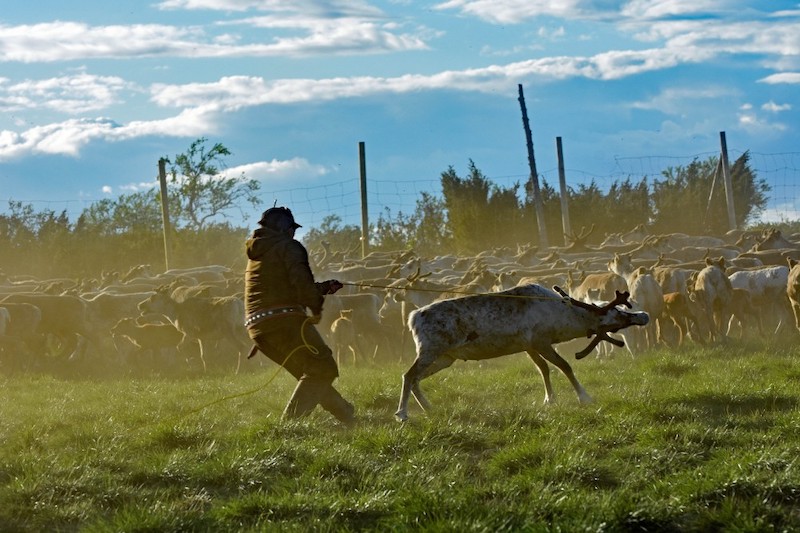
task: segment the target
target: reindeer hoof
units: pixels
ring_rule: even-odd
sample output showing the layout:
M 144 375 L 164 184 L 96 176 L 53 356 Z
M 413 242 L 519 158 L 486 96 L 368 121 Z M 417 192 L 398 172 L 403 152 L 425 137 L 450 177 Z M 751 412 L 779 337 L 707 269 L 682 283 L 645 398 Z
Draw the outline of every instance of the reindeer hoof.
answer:
M 397 421 L 402 422 L 403 422 L 407 421 L 408 417 L 407 413 L 401 411 L 397 411 L 394 415 Z
M 594 402 L 593 398 L 589 395 L 585 393 L 579 396 L 579 402 L 582 404 L 589 404 L 594 403 Z

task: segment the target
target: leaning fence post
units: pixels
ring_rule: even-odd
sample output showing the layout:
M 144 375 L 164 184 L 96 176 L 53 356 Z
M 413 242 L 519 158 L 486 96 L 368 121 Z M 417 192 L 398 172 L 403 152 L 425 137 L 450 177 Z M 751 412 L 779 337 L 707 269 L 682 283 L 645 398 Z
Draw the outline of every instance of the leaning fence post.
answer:
M 730 173 L 727 148 L 726 135 L 724 131 L 720 132 L 721 155 L 723 175 L 725 188 L 727 208 L 729 230 L 736 229 L 736 221 L 734 203 L 734 199 L 732 183 L 732 179 Z
M 171 230 L 168 207 L 168 195 L 166 181 L 166 172 L 165 168 L 166 162 L 165 158 L 160 158 L 158 163 L 161 198 L 161 205 L 163 228 L 164 254 L 165 266 L 165 271 L 169 270 L 171 243 L 170 239 L 171 234 Z
M 539 187 L 538 174 L 536 168 L 532 138 L 524 97 L 522 84 L 518 84 L 518 100 L 520 104 L 525 135 L 530 169 L 530 181 L 532 185 L 532 192 L 537 221 L 539 228 L 539 235 L 540 247 L 544 249 L 549 247 L 545 219 L 544 210 Z

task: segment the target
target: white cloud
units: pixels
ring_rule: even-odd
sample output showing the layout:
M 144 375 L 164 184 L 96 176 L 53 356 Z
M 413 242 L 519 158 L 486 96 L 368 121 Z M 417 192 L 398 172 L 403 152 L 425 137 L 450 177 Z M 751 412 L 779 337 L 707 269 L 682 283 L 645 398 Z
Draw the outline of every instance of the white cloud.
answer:
M 665 89 L 647 100 L 632 102 L 631 107 L 635 109 L 654 110 L 673 115 L 683 115 L 697 105 L 706 105 L 708 101 L 730 98 L 738 94 L 737 90 L 724 86 L 707 86 L 702 88 L 688 87 L 677 87 Z
M 109 140 L 122 140 L 154 135 L 161 135 L 171 137 L 193 137 L 217 132 L 221 124 L 222 116 L 218 107 L 212 104 L 207 104 L 182 110 L 178 115 L 162 119 L 145 121 L 133 121 L 126 125 L 115 129 L 109 136 Z
M 594 79 L 613 79 L 665 68 L 696 59 L 693 55 L 682 57 L 674 50 L 651 49 L 636 51 L 609 51 L 589 57 L 552 57 L 458 71 L 445 71 L 430 75 L 410 74 L 391 78 L 363 76 L 320 79 L 286 79 L 270 82 L 260 77 L 246 76 L 230 76 L 211 83 L 194 83 L 178 85 L 156 84 L 151 86 L 151 100 L 160 106 L 182 109 L 177 115 L 157 120 L 135 121 L 122 125 L 105 118 L 81 118 L 32 128 L 21 133 L 0 131 L 0 160 L 17 157 L 27 153 L 44 153 L 76 156 L 82 147 L 94 140 L 114 141 L 154 135 L 189 137 L 214 133 L 221 127 L 223 113 L 259 105 L 331 100 L 380 94 L 394 94 L 425 90 L 454 90 L 491 92 L 508 89 L 513 94 L 516 84 L 530 78 L 538 78 L 545 81 L 579 77 Z
M 227 34 L 209 34 L 207 29 L 199 27 L 182 27 L 154 24 L 91 26 L 85 23 L 61 21 L 19 26 L 0 25 L 0 62 L 20 62 L 25 63 L 112 58 L 170 57 L 201 58 L 286 56 L 324 53 L 371 53 L 410 50 L 420 50 L 428 48 L 422 36 L 399 32 L 400 26 L 393 23 L 383 24 L 357 16 L 315 17 L 293 15 L 288 17 L 257 17 L 233 22 L 267 30 L 276 29 L 282 32 L 264 33 L 263 41 L 239 44 L 240 37 Z M 296 30 L 300 35 L 283 36 L 286 30 Z
M 800 72 L 783 72 L 768 76 L 764 78 L 757 80 L 762 83 L 775 84 L 787 83 L 788 84 L 800 84 Z
M 287 13 L 305 13 L 318 14 L 323 13 L 340 15 L 376 16 L 381 15 L 381 11 L 363 0 L 329 0 L 322 2 L 311 0 L 294 0 L 290 2 L 283 0 L 164 0 L 156 4 L 157 8 L 164 10 L 208 10 L 228 12 L 236 12 L 253 11 Z
M 774 17 L 800 17 L 800 9 L 789 9 L 787 10 L 782 10 L 776 11 L 771 15 Z M 800 8 L 800 5 L 797 6 Z
M 797 24 L 790 21 L 772 22 L 758 21 L 705 20 L 690 20 L 684 19 L 642 23 L 638 21 L 628 22 L 620 27 L 628 31 L 638 31 L 634 37 L 644 41 L 663 41 L 666 48 L 677 49 L 690 49 L 704 50 L 706 54 L 716 55 L 721 54 L 766 54 L 779 57 L 800 55 L 800 38 Z
M 768 8 L 751 9 L 752 2 L 741 0 L 631 0 L 616 9 L 617 3 L 600 0 L 451 0 L 435 5 L 436 10 L 456 10 L 495 24 L 521 23 L 537 17 L 546 16 L 557 17 L 565 21 L 583 19 L 601 19 L 614 23 L 620 33 L 645 42 L 662 43 L 662 49 L 658 54 L 663 60 L 671 54 L 675 59 L 674 63 L 666 62 L 659 68 L 666 68 L 681 63 L 706 61 L 722 55 L 745 54 L 755 56 L 762 54 L 761 65 L 784 71 L 797 64 L 800 56 L 800 32 L 795 15 L 790 12 L 759 13 Z M 763 81 L 770 83 L 800 83 L 797 77 L 786 74 L 767 78 Z M 608 51 L 608 58 L 630 57 L 640 51 Z M 614 79 L 617 75 L 597 75 L 600 79 Z M 600 61 L 601 53 L 593 57 Z M 641 72 L 634 67 L 633 73 Z
M 155 5 L 160 9 L 169 10 L 177 10 L 181 9 L 190 10 L 197 10 L 201 9 L 206 10 L 243 11 L 253 9 L 279 9 L 284 0 L 165 0 Z
M 593 2 L 586 0 L 448 0 L 433 7 L 438 10 L 459 10 L 462 14 L 474 16 L 494 24 L 515 24 L 522 23 L 533 17 L 542 16 L 551 16 L 568 19 L 581 18 L 597 15 L 598 11 L 592 6 Z
M 270 45 L 262 46 L 262 52 L 271 54 L 306 55 L 326 52 L 345 53 L 370 53 L 390 51 L 423 50 L 429 48 L 421 36 L 405 33 L 394 33 L 402 27 L 395 23 L 380 24 L 373 20 L 361 17 L 344 16 L 336 17 L 280 16 L 264 16 L 235 21 L 225 24 L 246 24 L 255 28 L 285 30 L 300 30 L 303 35 L 275 38 Z
M 738 53 L 773 55 L 800 55 L 800 32 L 790 23 L 779 19 L 770 26 L 757 22 L 723 23 L 716 20 L 662 20 L 647 27 L 632 25 L 628 28 L 643 30 L 637 37 L 665 43 L 642 50 L 609 50 L 586 56 L 552 56 L 461 70 L 447 70 L 429 74 L 412 73 L 391 77 L 368 76 L 268 79 L 257 76 L 225 76 L 214 82 L 174 84 L 156 83 L 149 88 L 151 101 L 160 107 L 178 110 L 170 117 L 119 124 L 105 117 L 81 118 L 34 127 L 21 132 L 0 131 L 0 160 L 31 153 L 54 153 L 76 156 L 86 144 L 95 140 L 115 141 L 146 136 L 196 137 L 221 131 L 225 114 L 249 107 L 425 91 L 447 90 L 515 93 L 517 83 L 585 78 L 595 80 L 614 80 Z M 203 29 L 153 25 L 91 27 L 80 23 L 59 22 L 13 27 L 0 25 L 0 61 L 48 61 L 86 57 L 252 55 L 423 48 L 426 44 L 417 37 L 395 32 L 400 26 L 352 16 L 336 17 L 309 16 L 318 3 L 293 3 L 289 16 L 282 18 L 269 15 L 234 21 L 281 32 L 300 30 L 302 35 L 276 38 L 270 43 L 235 45 L 235 39 L 212 42 L 221 36 L 208 37 Z M 74 114 L 97 111 L 119 102 L 125 91 L 138 89 L 120 78 L 82 74 L 12 84 L 7 78 L 0 78 L 0 110 L 51 109 Z M 633 107 L 680 115 L 686 102 L 707 100 L 727 93 L 718 86 L 700 90 L 668 89 L 646 101 L 634 102 Z M 515 6 L 529 14 L 537 10 L 554 15 L 568 6 L 580 13 L 596 13 L 609 2 L 538 0 L 497 0 L 496 17 Z M 279 11 L 287 3 L 263 1 L 170 0 L 158 5 L 164 9 L 210 9 Z M 439 4 L 437 8 L 487 13 L 495 1 L 453 0 Z M 640 10 L 664 9 L 674 13 L 692 7 L 681 1 L 662 3 L 635 1 L 626 5 Z M 758 80 L 764 83 L 800 83 L 800 73 L 784 72 Z M 765 124 L 748 111 L 741 114 L 740 123 L 748 126 Z M 697 8 L 712 9 L 714 2 L 698 0 Z M 344 13 L 347 2 L 329 4 Z M 354 9 L 366 10 L 366 4 L 354 4 Z M 768 106 L 762 109 L 774 112 L 784 110 Z M 561 27 L 553 35 L 563 35 Z
M 501 57 L 520 54 L 534 50 L 541 50 L 542 46 L 538 44 L 531 44 L 533 45 L 515 46 L 511 48 L 497 49 L 489 45 L 482 46 L 480 50 L 480 55 L 484 57 Z
M 787 125 L 777 122 L 770 122 L 761 118 L 750 108 L 744 109 L 737 115 L 739 127 L 752 134 L 765 134 L 788 131 Z
M 158 180 L 151 180 L 153 181 L 138 182 L 125 184 L 118 187 L 121 193 L 127 193 L 132 194 L 134 193 L 147 191 L 156 187 L 159 186 Z M 111 188 L 105 185 L 103 188 L 105 192 L 106 187 Z
M 537 35 L 541 38 L 549 40 L 556 40 L 560 39 L 564 37 L 566 33 L 564 26 L 559 26 L 558 28 L 554 28 L 540 27 L 537 31 Z
M 730 5 L 730 0 L 725 1 L 719 0 L 631 0 L 620 9 L 623 16 L 638 19 L 654 19 L 716 12 L 720 10 L 724 9 Z
M 106 185 L 101 188 L 101 192 L 107 195 L 111 195 L 113 192 L 112 186 Z
M 38 80 L 27 80 L 13 84 L 4 83 L 0 79 L 0 111 L 9 112 L 17 112 L 23 110 L 42 109 L 75 115 L 104 109 L 121 101 L 120 93 L 125 90 L 135 89 L 135 85 L 115 76 L 96 76 L 83 73 L 75 75 Z
M 120 125 L 106 118 L 83 119 L 74 119 L 31 128 L 21 133 L 12 132 L 8 130 L 0 131 L 0 161 L 7 160 L 30 154 L 56 154 L 77 157 L 81 149 L 89 143 L 97 140 L 116 141 L 146 136 L 194 137 L 215 132 L 219 123 L 218 111 L 212 106 L 200 106 L 195 108 L 184 110 L 176 116 L 160 120 L 144 121 L 133 121 L 126 125 Z
M 289 160 L 275 160 L 258 162 L 229 168 L 219 174 L 223 177 L 238 177 L 242 175 L 249 179 L 253 179 L 267 183 L 279 181 L 292 181 L 297 179 L 316 178 L 328 174 L 329 170 L 323 166 L 313 164 L 303 158 L 297 157 Z
M 72 119 L 63 122 L 33 127 L 20 134 L 6 130 L 0 133 L 0 160 L 9 159 L 30 153 L 59 154 L 76 156 L 80 148 L 93 139 L 107 136 L 115 125 L 107 119 Z
M 268 104 L 281 104 L 311 101 L 321 101 L 388 93 L 403 93 L 422 90 L 454 90 L 490 92 L 511 87 L 529 77 L 551 80 L 579 77 L 594 79 L 614 79 L 677 65 L 683 61 L 692 61 L 695 57 L 681 58 L 675 51 L 655 49 L 636 51 L 609 51 L 589 57 L 552 57 L 457 71 L 444 71 L 431 75 L 405 75 L 391 78 L 366 76 L 319 79 L 288 79 L 268 81 L 261 77 L 245 76 L 225 77 L 216 82 L 175 85 L 155 84 L 151 87 L 152 99 L 156 104 L 166 107 L 187 107 L 212 104 L 224 110 L 235 110 L 249 106 Z
M 77 60 L 89 58 L 138 57 L 165 55 L 186 56 L 208 54 L 220 48 L 212 45 L 203 46 L 198 39 L 203 33 L 197 28 L 179 28 L 163 25 L 99 26 L 93 27 L 83 23 L 57 21 L 32 25 L 9 26 L 0 24 L 0 61 L 5 62 L 13 61 L 26 63 Z
M 761 107 L 761 109 L 767 111 L 775 113 L 791 110 L 792 107 L 791 104 L 778 104 L 773 101 L 768 101 L 770 102 L 764 103 Z
M 472 16 L 493 24 L 519 24 L 538 17 L 556 17 L 565 20 L 595 19 L 612 20 L 627 19 L 627 22 L 650 24 L 655 20 L 678 19 L 684 17 L 704 18 L 729 17 L 745 13 L 752 17 L 757 11 L 747 9 L 751 3 L 746 0 L 631 0 L 621 2 L 604 0 L 447 0 L 433 6 L 438 10 L 455 10 L 464 15 Z M 773 18 L 780 17 L 792 18 L 793 11 L 777 11 L 764 16 Z

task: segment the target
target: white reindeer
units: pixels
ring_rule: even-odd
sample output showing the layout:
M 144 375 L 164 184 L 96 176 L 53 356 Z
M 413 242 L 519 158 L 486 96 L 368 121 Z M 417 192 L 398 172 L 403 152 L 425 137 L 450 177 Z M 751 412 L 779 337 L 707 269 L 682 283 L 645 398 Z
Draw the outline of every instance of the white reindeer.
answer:
M 632 313 L 617 307 L 621 304 L 630 307 L 627 293 L 618 293 L 613 301 L 602 307 L 574 300 L 556 286 L 557 293 L 538 284 L 530 284 L 498 292 L 438 301 L 412 312 L 408 322 L 417 350 L 416 360 L 404 375 L 401 395 L 396 418 L 402 422 L 408 419 L 408 399 L 411 393 L 425 411 L 431 406 L 420 390 L 419 381 L 451 365 L 456 359 L 469 360 L 481 360 L 526 351 L 538 368 L 545 386 L 544 403 L 554 402 L 554 395 L 550 381 L 548 362 L 556 366 L 571 382 L 581 402 L 590 402 L 591 398 L 576 378 L 570 366 L 555 350 L 552 345 L 581 337 L 595 336 L 587 347 L 575 356 L 580 359 L 589 353 L 602 339 L 620 346 L 622 342 L 611 338 L 607 334 L 634 325 L 646 325 L 650 319 L 645 312 Z

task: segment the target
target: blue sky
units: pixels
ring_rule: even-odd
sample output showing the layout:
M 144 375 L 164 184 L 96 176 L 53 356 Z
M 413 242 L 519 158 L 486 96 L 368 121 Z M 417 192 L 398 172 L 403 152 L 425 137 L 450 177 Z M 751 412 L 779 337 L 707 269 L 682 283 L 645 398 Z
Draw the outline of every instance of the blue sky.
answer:
M 790 218 L 798 218 L 797 166 L 800 161 L 800 2 L 773 0 L 302 0 L 293 2 L 282 0 L 38 0 L 16 3 L 0 16 L 0 213 L 12 199 L 59 212 L 66 209 L 72 219 L 94 201 L 155 186 L 158 158 L 182 153 L 199 137 L 222 143 L 232 152 L 226 172 L 261 180 L 264 205 L 289 205 L 306 226 L 319 224 L 325 215 L 338 212 L 345 222 L 358 224 L 358 142 L 365 141 L 371 219 L 383 208 L 409 213 L 421 191 L 438 192 L 439 175 L 451 165 L 463 176 L 470 161 L 501 187 L 525 181 L 529 172 L 516 85 L 524 87 L 540 175 L 557 186 L 555 137 L 562 139 L 569 183 L 595 180 L 602 184 L 629 174 L 657 176 L 665 166 L 684 165 L 719 152 L 719 132 L 725 131 L 731 159 L 749 149 L 755 166 L 774 187 L 771 209 Z M 234 222 L 253 225 L 255 212 L 231 213 Z

